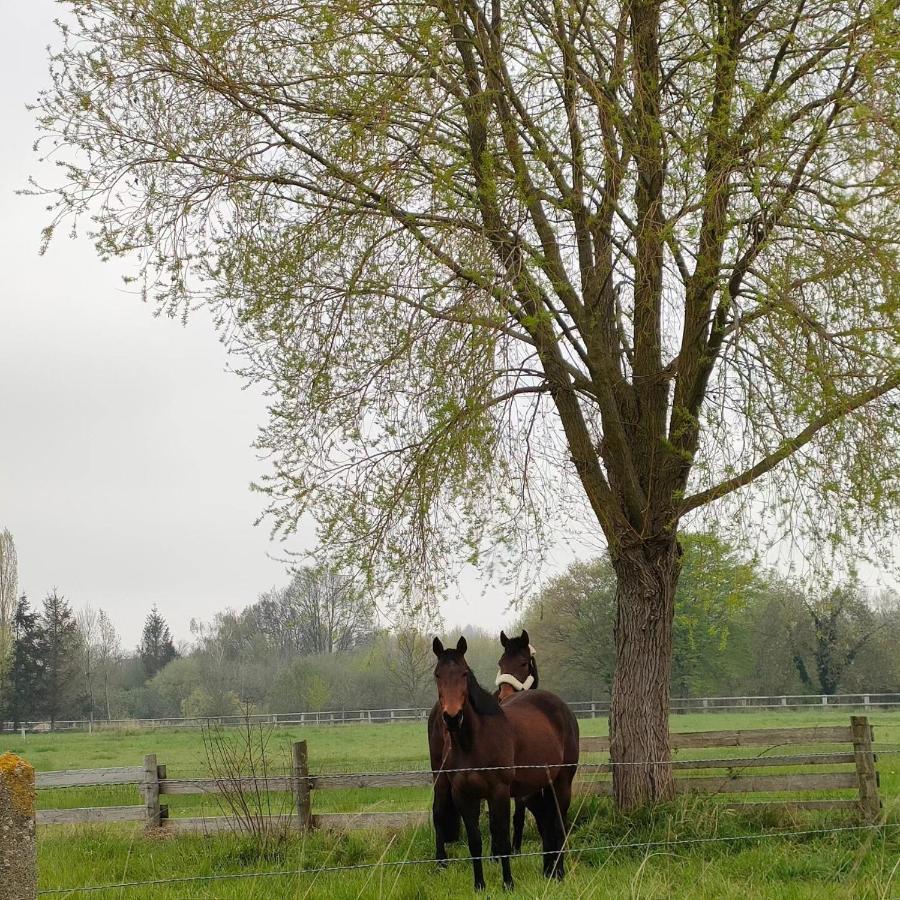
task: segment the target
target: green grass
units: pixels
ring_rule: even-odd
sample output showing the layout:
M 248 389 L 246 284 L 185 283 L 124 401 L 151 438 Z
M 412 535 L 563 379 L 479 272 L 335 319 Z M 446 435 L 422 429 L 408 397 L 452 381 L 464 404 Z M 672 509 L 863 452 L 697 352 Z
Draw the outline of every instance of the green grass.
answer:
M 536 856 L 513 860 L 518 897 L 632 896 L 637 897 L 891 897 L 900 893 L 900 830 L 881 833 L 855 832 L 755 842 L 702 843 L 586 853 L 571 859 L 569 876 L 561 887 L 546 884 Z M 434 850 L 430 826 L 394 834 L 362 833 L 335 835 L 322 832 L 294 840 L 262 859 L 249 841 L 228 835 L 148 837 L 138 827 L 124 826 L 50 827 L 39 831 L 41 889 L 154 878 L 317 868 L 323 866 L 430 858 Z M 345 872 L 136 888 L 97 895 L 128 898 L 221 897 L 439 897 L 471 894 L 471 865 L 462 862 L 441 873 L 431 864 L 403 869 L 387 867 Z M 581 847 L 712 836 L 736 836 L 771 829 L 803 829 L 853 824 L 847 817 L 808 814 L 792 818 L 729 813 L 706 802 L 688 800 L 635 818 L 616 815 L 604 799 L 577 797 L 571 846 Z M 201 777 L 209 773 L 200 731 L 142 731 L 4 737 L 2 749 L 22 754 L 40 771 L 140 764 L 145 753 L 155 752 L 172 777 Z M 287 770 L 291 741 L 308 740 L 311 772 L 370 771 L 428 768 L 424 723 L 276 729 L 269 741 L 273 769 Z M 849 713 L 834 711 L 696 714 L 672 717 L 674 731 L 779 727 L 849 723 Z M 314 791 L 316 811 L 428 809 L 429 789 L 372 789 Z M 137 789 L 125 786 L 41 791 L 38 804 L 44 808 L 137 804 Z M 883 754 L 878 761 L 882 795 L 890 823 L 900 822 L 900 754 Z M 173 816 L 221 814 L 214 797 L 166 796 Z M 900 713 L 870 713 L 879 747 L 900 749 Z M 758 748 L 727 748 L 690 754 L 720 757 L 749 755 Z M 605 719 L 581 721 L 583 735 L 606 733 Z M 488 895 L 498 895 L 499 866 L 487 865 Z M 529 818 L 525 852 L 539 850 L 538 838 Z M 272 797 L 275 811 L 287 804 L 287 796 Z M 453 848 L 456 856 L 467 855 L 464 843 Z M 789 747 L 772 753 L 796 752 Z
M 573 847 L 603 847 L 571 858 L 563 885 L 549 884 L 541 875 L 539 858 L 530 855 L 512 861 L 517 897 L 662 897 L 881 898 L 892 897 L 898 885 L 895 866 L 900 854 L 900 833 L 851 832 L 750 841 L 686 844 L 638 848 L 623 846 L 643 841 L 757 834 L 767 823 L 734 815 L 712 816 L 699 805 L 674 806 L 635 818 L 613 816 L 595 800 L 580 811 L 569 843 Z M 129 898 L 226 898 L 327 897 L 331 900 L 362 897 L 418 898 L 471 896 L 471 865 L 463 860 L 440 872 L 434 864 L 392 868 L 390 862 L 430 859 L 434 849 L 429 827 L 389 835 L 314 833 L 261 856 L 249 840 L 228 836 L 206 837 L 186 835 L 157 839 L 144 837 L 139 830 L 122 826 L 49 830 L 40 837 L 41 889 L 196 876 L 290 871 L 288 876 L 147 886 L 105 892 L 99 895 Z M 499 865 L 486 863 L 487 897 L 501 897 Z M 389 865 L 332 873 L 297 870 L 373 863 Z M 530 823 L 524 849 L 526 855 L 540 849 Z M 462 843 L 451 851 L 457 858 L 467 855 Z

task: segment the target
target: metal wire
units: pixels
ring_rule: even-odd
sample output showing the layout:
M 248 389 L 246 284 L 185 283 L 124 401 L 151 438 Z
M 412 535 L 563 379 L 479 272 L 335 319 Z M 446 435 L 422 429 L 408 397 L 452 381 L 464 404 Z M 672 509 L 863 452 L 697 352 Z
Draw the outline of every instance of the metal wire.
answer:
M 500 858 L 489 855 L 457 857 L 440 860 L 433 858 L 423 859 L 384 861 L 321 867 L 309 869 L 278 870 L 265 872 L 235 873 L 189 876 L 174 878 L 112 883 L 39 890 L 37 895 L 44 896 L 72 893 L 90 893 L 129 888 L 257 878 L 310 876 L 355 870 L 437 864 L 441 862 L 458 863 L 490 860 Z M 900 823 L 882 823 L 882 824 L 759 833 L 729 836 L 673 839 L 654 841 L 609 844 L 578 848 L 562 848 L 546 854 L 542 851 L 532 851 L 516 854 L 515 858 L 522 858 L 562 854 L 579 854 L 632 849 L 747 841 L 787 837 L 795 837 L 852 832 L 879 831 L 900 828 Z

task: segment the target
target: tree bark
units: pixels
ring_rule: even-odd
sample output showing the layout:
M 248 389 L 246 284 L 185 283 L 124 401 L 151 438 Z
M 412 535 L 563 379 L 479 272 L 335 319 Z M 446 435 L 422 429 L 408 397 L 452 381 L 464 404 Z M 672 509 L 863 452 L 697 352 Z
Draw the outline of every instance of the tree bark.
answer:
M 681 548 L 673 535 L 630 547 L 617 549 L 612 560 L 617 577 L 616 664 L 610 715 L 610 753 L 613 767 L 613 787 L 617 808 L 626 810 L 674 798 L 674 782 L 670 765 L 668 721 L 672 657 L 672 634 L 675 592 L 680 571 Z

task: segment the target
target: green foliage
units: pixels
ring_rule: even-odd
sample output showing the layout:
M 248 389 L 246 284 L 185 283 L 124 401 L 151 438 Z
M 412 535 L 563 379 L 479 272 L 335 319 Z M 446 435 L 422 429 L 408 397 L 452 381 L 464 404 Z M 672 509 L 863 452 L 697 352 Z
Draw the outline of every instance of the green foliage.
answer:
M 17 602 L 11 628 L 12 652 L 7 684 L 3 699 L 3 717 L 11 721 L 16 728 L 22 721 L 35 720 L 43 710 L 45 683 L 46 651 L 45 636 L 38 614 L 30 609 L 26 596 L 22 595 Z
M 200 717 L 239 716 L 249 711 L 241 705 L 239 698 L 232 691 L 215 691 L 205 687 L 196 687 L 182 703 L 182 715 L 186 717 Z
M 735 623 L 745 607 L 758 603 L 769 585 L 754 564 L 744 559 L 736 549 L 710 533 L 682 534 L 683 549 L 682 572 L 676 594 L 673 657 L 673 696 L 693 696 L 721 692 L 728 681 L 735 657 L 730 644 Z M 616 578 L 607 557 L 586 563 L 577 561 L 534 599 L 523 613 L 522 621 L 540 651 L 542 681 L 573 699 L 597 699 L 610 694 L 615 661 Z
M 742 490 L 752 510 L 780 506 L 818 544 L 886 531 L 898 507 L 896 399 L 900 318 L 896 16 L 892 0 L 850 6 L 837 0 L 780 0 L 755 6 L 694 4 L 669 17 L 652 4 L 632 9 L 633 27 L 622 29 L 617 3 L 594 3 L 589 13 L 544 2 L 505 6 L 495 40 L 487 40 L 474 6 L 312 0 L 208 4 L 100 0 L 80 4 L 51 63 L 54 84 L 37 102 L 38 123 L 65 176 L 55 187 L 54 221 L 90 218 L 101 255 L 136 255 L 145 290 L 173 315 L 209 301 L 249 377 L 265 385 L 272 403 L 259 446 L 272 453 L 272 474 L 261 483 L 275 527 L 289 532 L 310 511 L 320 524 L 322 546 L 404 597 L 445 583 L 450 562 L 530 557 L 543 522 L 565 521 L 573 533 L 600 528 L 613 549 L 628 534 L 667 535 L 684 513 Z M 622 34 L 621 49 L 599 36 Z M 557 14 L 580 25 L 557 28 Z
M 154 605 L 146 619 L 139 648 L 139 653 L 147 678 L 151 678 L 177 656 L 169 627 Z
M 746 607 L 757 603 L 769 588 L 768 580 L 751 561 L 744 560 L 738 550 L 709 533 L 680 535 L 684 550 L 683 565 L 676 595 L 673 653 L 673 696 L 694 696 L 717 692 L 714 686 L 723 682 L 733 654 L 729 646 L 732 624 Z
M 88 218 L 101 256 L 135 256 L 145 293 L 172 315 L 209 303 L 248 380 L 262 384 L 271 404 L 258 444 L 271 463 L 260 485 L 275 531 L 290 533 L 310 514 L 319 525 L 320 551 L 411 613 L 428 604 L 464 564 L 490 559 L 522 579 L 549 542 L 546 527 L 578 544 L 602 533 L 628 597 L 640 597 L 662 631 L 620 629 L 616 716 L 662 716 L 668 691 L 669 610 L 679 567 L 672 562 L 679 523 L 699 508 L 728 516 L 737 500 L 752 519 L 777 510 L 815 547 L 877 543 L 900 519 L 900 416 L 895 415 L 900 378 L 900 178 L 900 65 L 896 0 L 801 0 L 679 4 L 511 0 L 487 14 L 480 4 L 297 0 L 222 0 L 222 4 L 72 0 L 77 13 L 51 63 L 52 86 L 35 105 L 46 148 L 61 168 L 48 235 L 60 220 Z M 698 667 L 726 637 L 728 622 L 704 609 L 708 588 L 700 583 L 694 607 L 682 606 L 678 679 L 695 688 Z M 659 799 L 667 782 L 648 767 L 623 773 L 617 798 Z M 664 734 L 659 720 L 643 733 Z
M 67 708 L 80 707 L 83 701 L 79 677 L 79 635 L 75 618 L 69 603 L 54 588 L 44 600 L 41 621 L 44 665 L 42 676 L 38 683 L 42 686 L 42 712 L 50 720 L 51 728 Z

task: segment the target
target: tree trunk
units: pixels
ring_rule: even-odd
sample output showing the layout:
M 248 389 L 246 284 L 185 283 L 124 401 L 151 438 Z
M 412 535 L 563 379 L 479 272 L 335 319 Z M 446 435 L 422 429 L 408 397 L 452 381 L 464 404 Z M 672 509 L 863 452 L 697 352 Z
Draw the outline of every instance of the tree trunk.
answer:
M 618 550 L 612 560 L 617 577 L 616 662 L 610 715 L 611 761 L 622 764 L 613 767 L 613 787 L 617 808 L 626 810 L 674 798 L 674 783 L 669 762 L 668 718 L 671 677 L 674 598 L 680 567 L 681 548 L 673 537 Z

